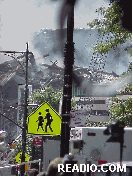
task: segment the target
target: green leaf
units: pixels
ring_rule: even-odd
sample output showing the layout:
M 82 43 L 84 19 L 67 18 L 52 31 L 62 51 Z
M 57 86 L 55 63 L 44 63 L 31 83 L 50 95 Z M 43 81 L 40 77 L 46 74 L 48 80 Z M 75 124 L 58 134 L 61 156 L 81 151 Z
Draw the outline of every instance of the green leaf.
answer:
M 103 18 L 99 19 L 94 19 L 91 23 L 87 23 L 87 24 L 90 28 L 94 28 L 98 30 L 99 33 L 102 33 L 109 36 L 110 38 L 110 42 L 105 42 L 93 48 L 95 54 L 98 53 L 102 54 L 103 53 L 107 53 L 108 51 L 113 49 L 119 45 L 125 42 L 126 40 L 131 39 L 132 39 L 132 34 L 126 30 L 122 28 L 121 23 L 121 18 L 123 14 L 122 15 L 121 9 L 117 3 L 113 2 L 109 8 L 107 9 L 100 7 L 97 11 L 97 13 L 101 13 L 103 16 Z M 111 36 L 113 35 L 113 37 L 111 40 Z M 132 54 L 131 51 L 128 53 Z

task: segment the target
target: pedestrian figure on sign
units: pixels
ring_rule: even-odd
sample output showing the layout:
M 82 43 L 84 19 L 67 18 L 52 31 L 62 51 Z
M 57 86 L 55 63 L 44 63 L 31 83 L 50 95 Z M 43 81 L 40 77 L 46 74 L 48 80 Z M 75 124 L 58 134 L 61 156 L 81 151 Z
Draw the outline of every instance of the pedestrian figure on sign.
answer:
M 22 159 L 22 154 L 20 154 L 19 159 L 20 164 Z
M 47 113 L 44 119 L 47 119 L 47 122 L 45 126 L 45 132 L 47 132 L 47 127 L 48 125 L 52 133 L 53 131 L 51 127 L 51 123 L 53 120 L 51 114 L 49 113 L 49 109 L 44 110 L 47 112 Z
M 40 125 L 41 127 L 44 132 L 43 125 L 44 120 L 42 114 L 41 116 L 41 112 L 37 113 L 39 114 L 38 120 L 35 122 L 38 122 L 39 121 L 37 130 L 38 132 Z

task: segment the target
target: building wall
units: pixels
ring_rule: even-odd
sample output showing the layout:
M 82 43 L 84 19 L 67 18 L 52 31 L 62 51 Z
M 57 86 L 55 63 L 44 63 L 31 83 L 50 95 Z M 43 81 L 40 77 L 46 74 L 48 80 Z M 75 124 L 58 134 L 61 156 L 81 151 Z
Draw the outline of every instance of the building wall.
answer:
M 90 121 L 97 122 L 109 121 L 110 116 L 109 111 L 109 106 L 113 103 L 110 100 L 111 97 L 73 97 L 73 98 L 76 102 L 76 109 L 78 110 L 82 109 L 86 110 L 86 119 L 89 119 Z M 118 98 L 126 100 L 128 97 L 132 97 L 132 95 L 118 95 L 115 97 L 119 97 Z
M 82 109 L 86 110 L 86 119 L 88 119 L 92 121 L 97 122 L 109 121 L 109 114 L 108 110 L 109 108 L 108 106 L 112 103 L 109 101 L 109 97 L 90 97 L 92 98 L 86 97 L 74 97 L 74 99 L 76 102 L 76 108 L 78 109 Z

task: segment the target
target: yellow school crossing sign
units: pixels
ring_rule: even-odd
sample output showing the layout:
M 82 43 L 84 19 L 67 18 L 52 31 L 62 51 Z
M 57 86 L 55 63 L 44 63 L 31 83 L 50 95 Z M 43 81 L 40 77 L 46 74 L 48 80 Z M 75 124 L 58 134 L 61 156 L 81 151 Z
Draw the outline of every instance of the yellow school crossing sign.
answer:
M 61 133 L 61 117 L 51 106 L 48 102 L 44 102 L 34 111 L 28 116 L 28 134 L 42 135 L 47 136 L 60 135 Z
M 21 163 L 22 152 L 21 152 L 17 154 L 15 162 L 17 163 Z M 29 161 L 30 158 L 28 154 L 25 153 L 25 162 Z

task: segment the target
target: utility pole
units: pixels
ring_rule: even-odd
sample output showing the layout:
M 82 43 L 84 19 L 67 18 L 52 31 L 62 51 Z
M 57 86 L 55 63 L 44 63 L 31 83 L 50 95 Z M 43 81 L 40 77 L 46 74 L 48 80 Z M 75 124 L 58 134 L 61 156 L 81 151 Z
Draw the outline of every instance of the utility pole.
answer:
M 29 54 L 28 47 L 28 43 L 26 43 L 26 48 L 27 46 L 26 51 L 26 70 L 25 75 L 26 73 L 25 80 L 26 81 L 25 88 L 25 102 L 24 104 L 25 108 L 23 122 L 22 137 L 22 155 L 21 162 L 25 162 L 26 145 L 26 128 L 27 114 L 28 110 L 27 109 L 28 103 L 27 105 L 28 91 L 28 52 Z M 21 171 L 21 175 L 23 176 L 25 172 L 25 165 L 22 165 Z
M 26 43 L 26 52 L 9 51 L 0 51 L 0 53 L 5 53 L 14 54 L 18 53 L 27 55 L 26 56 L 26 64 L 25 79 L 26 82 L 25 87 L 25 106 L 24 104 L 25 108 L 23 121 L 22 134 L 22 153 L 21 162 L 24 162 L 25 160 L 26 144 L 26 127 L 27 113 L 27 109 L 28 103 L 27 105 L 28 91 L 28 54 L 34 54 L 31 52 L 29 52 L 28 47 L 28 43 Z M 25 172 L 25 165 L 22 165 L 21 170 L 21 175 L 23 176 Z
M 70 130 L 70 126 L 69 128 L 70 120 L 71 103 L 72 93 L 72 76 L 74 60 L 74 47 L 73 38 L 74 20 L 74 1 L 71 1 L 70 4 L 70 8 L 73 8 L 69 11 L 72 12 L 68 14 L 67 25 L 67 40 L 65 45 L 64 58 L 64 63 L 65 67 L 64 72 L 64 81 L 63 94 L 62 111 L 62 115 L 61 132 L 61 145 L 60 150 L 61 148 L 60 155 L 62 157 L 64 157 L 65 154 L 69 154 L 69 148 Z

